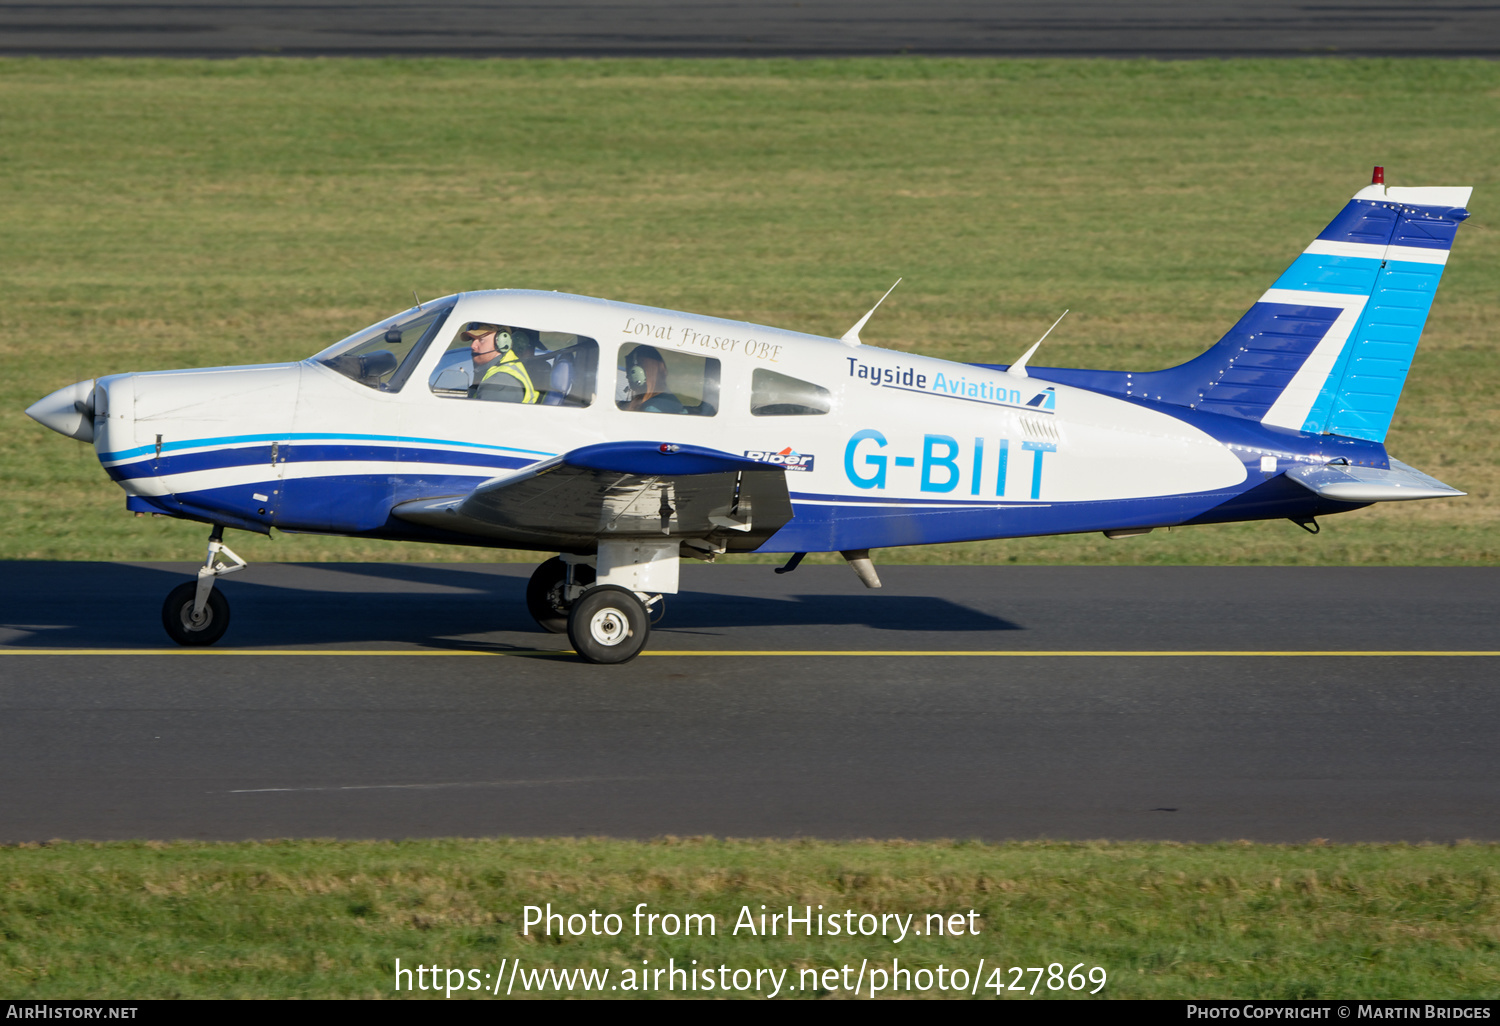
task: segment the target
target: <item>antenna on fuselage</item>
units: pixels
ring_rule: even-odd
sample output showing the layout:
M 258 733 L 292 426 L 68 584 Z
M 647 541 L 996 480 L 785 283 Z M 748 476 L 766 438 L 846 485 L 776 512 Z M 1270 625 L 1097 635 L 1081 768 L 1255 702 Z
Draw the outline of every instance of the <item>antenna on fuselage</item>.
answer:
M 893 284 L 875 305 L 850 329 L 839 340 L 845 343 L 856 346 L 861 344 L 859 333 L 882 303 L 903 279 L 898 277 L 897 282 Z
M 422 304 L 421 304 L 417 294 L 417 291 L 413 288 L 412 293 L 416 306 L 420 311 L 422 308 Z
M 1006 373 L 1016 377 L 1023 378 L 1030 377 L 1024 366 L 1046 338 L 1057 326 L 1070 310 L 1065 310 L 1047 331 L 1014 363 L 1007 369 Z

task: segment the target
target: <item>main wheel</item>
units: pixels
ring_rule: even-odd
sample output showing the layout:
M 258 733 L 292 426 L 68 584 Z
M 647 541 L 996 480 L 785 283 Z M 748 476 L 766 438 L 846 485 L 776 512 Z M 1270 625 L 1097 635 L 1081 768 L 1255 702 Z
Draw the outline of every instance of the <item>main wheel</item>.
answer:
M 220 589 L 216 588 L 210 593 L 200 618 L 193 619 L 193 607 L 196 599 L 197 581 L 190 581 L 177 586 L 168 595 L 162 610 L 162 620 L 164 628 L 173 641 L 182 646 L 207 646 L 215 644 L 224 634 L 230 622 L 230 606 Z
M 543 629 L 553 633 L 563 633 L 568 630 L 569 607 L 565 593 L 567 566 L 560 558 L 554 557 L 539 565 L 529 580 L 526 590 L 526 600 L 528 611 Z M 586 586 L 592 584 L 595 579 L 595 569 L 587 564 L 576 564 L 574 568 L 574 580 L 576 584 Z
M 603 664 L 623 663 L 635 657 L 645 646 L 650 630 L 646 608 L 631 590 L 612 585 L 591 588 L 573 604 L 568 621 L 568 636 L 575 650 L 586 662 Z

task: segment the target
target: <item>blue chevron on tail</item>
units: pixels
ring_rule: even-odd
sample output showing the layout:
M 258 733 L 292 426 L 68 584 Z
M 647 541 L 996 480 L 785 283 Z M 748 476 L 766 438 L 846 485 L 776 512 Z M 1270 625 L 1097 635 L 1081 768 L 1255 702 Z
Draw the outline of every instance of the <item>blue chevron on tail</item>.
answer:
M 1261 302 L 1291 301 L 1340 310 L 1334 322 L 1262 419 L 1267 425 L 1384 441 L 1443 271 L 1458 224 L 1468 215 L 1469 188 L 1384 188 L 1372 185 L 1357 195 L 1262 298 Z

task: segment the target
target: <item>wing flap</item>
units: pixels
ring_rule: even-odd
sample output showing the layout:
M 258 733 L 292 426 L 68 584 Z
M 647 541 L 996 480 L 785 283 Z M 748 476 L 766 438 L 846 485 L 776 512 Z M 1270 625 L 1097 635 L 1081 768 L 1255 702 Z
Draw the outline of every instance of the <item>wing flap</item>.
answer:
M 1286 476 L 1321 497 L 1346 502 L 1361 502 L 1400 501 L 1435 498 L 1461 497 L 1466 494 L 1395 459 L 1389 459 L 1390 470 L 1344 465 L 1299 466 L 1286 471 Z

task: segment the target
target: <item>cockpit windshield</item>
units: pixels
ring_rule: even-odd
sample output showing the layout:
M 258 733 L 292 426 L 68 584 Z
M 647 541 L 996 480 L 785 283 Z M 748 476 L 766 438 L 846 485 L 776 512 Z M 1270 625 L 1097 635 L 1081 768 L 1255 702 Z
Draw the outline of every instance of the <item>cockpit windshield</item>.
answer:
M 403 312 L 359 332 L 315 355 L 312 359 L 365 386 L 381 391 L 395 392 L 400 390 L 455 304 L 449 303 Z

